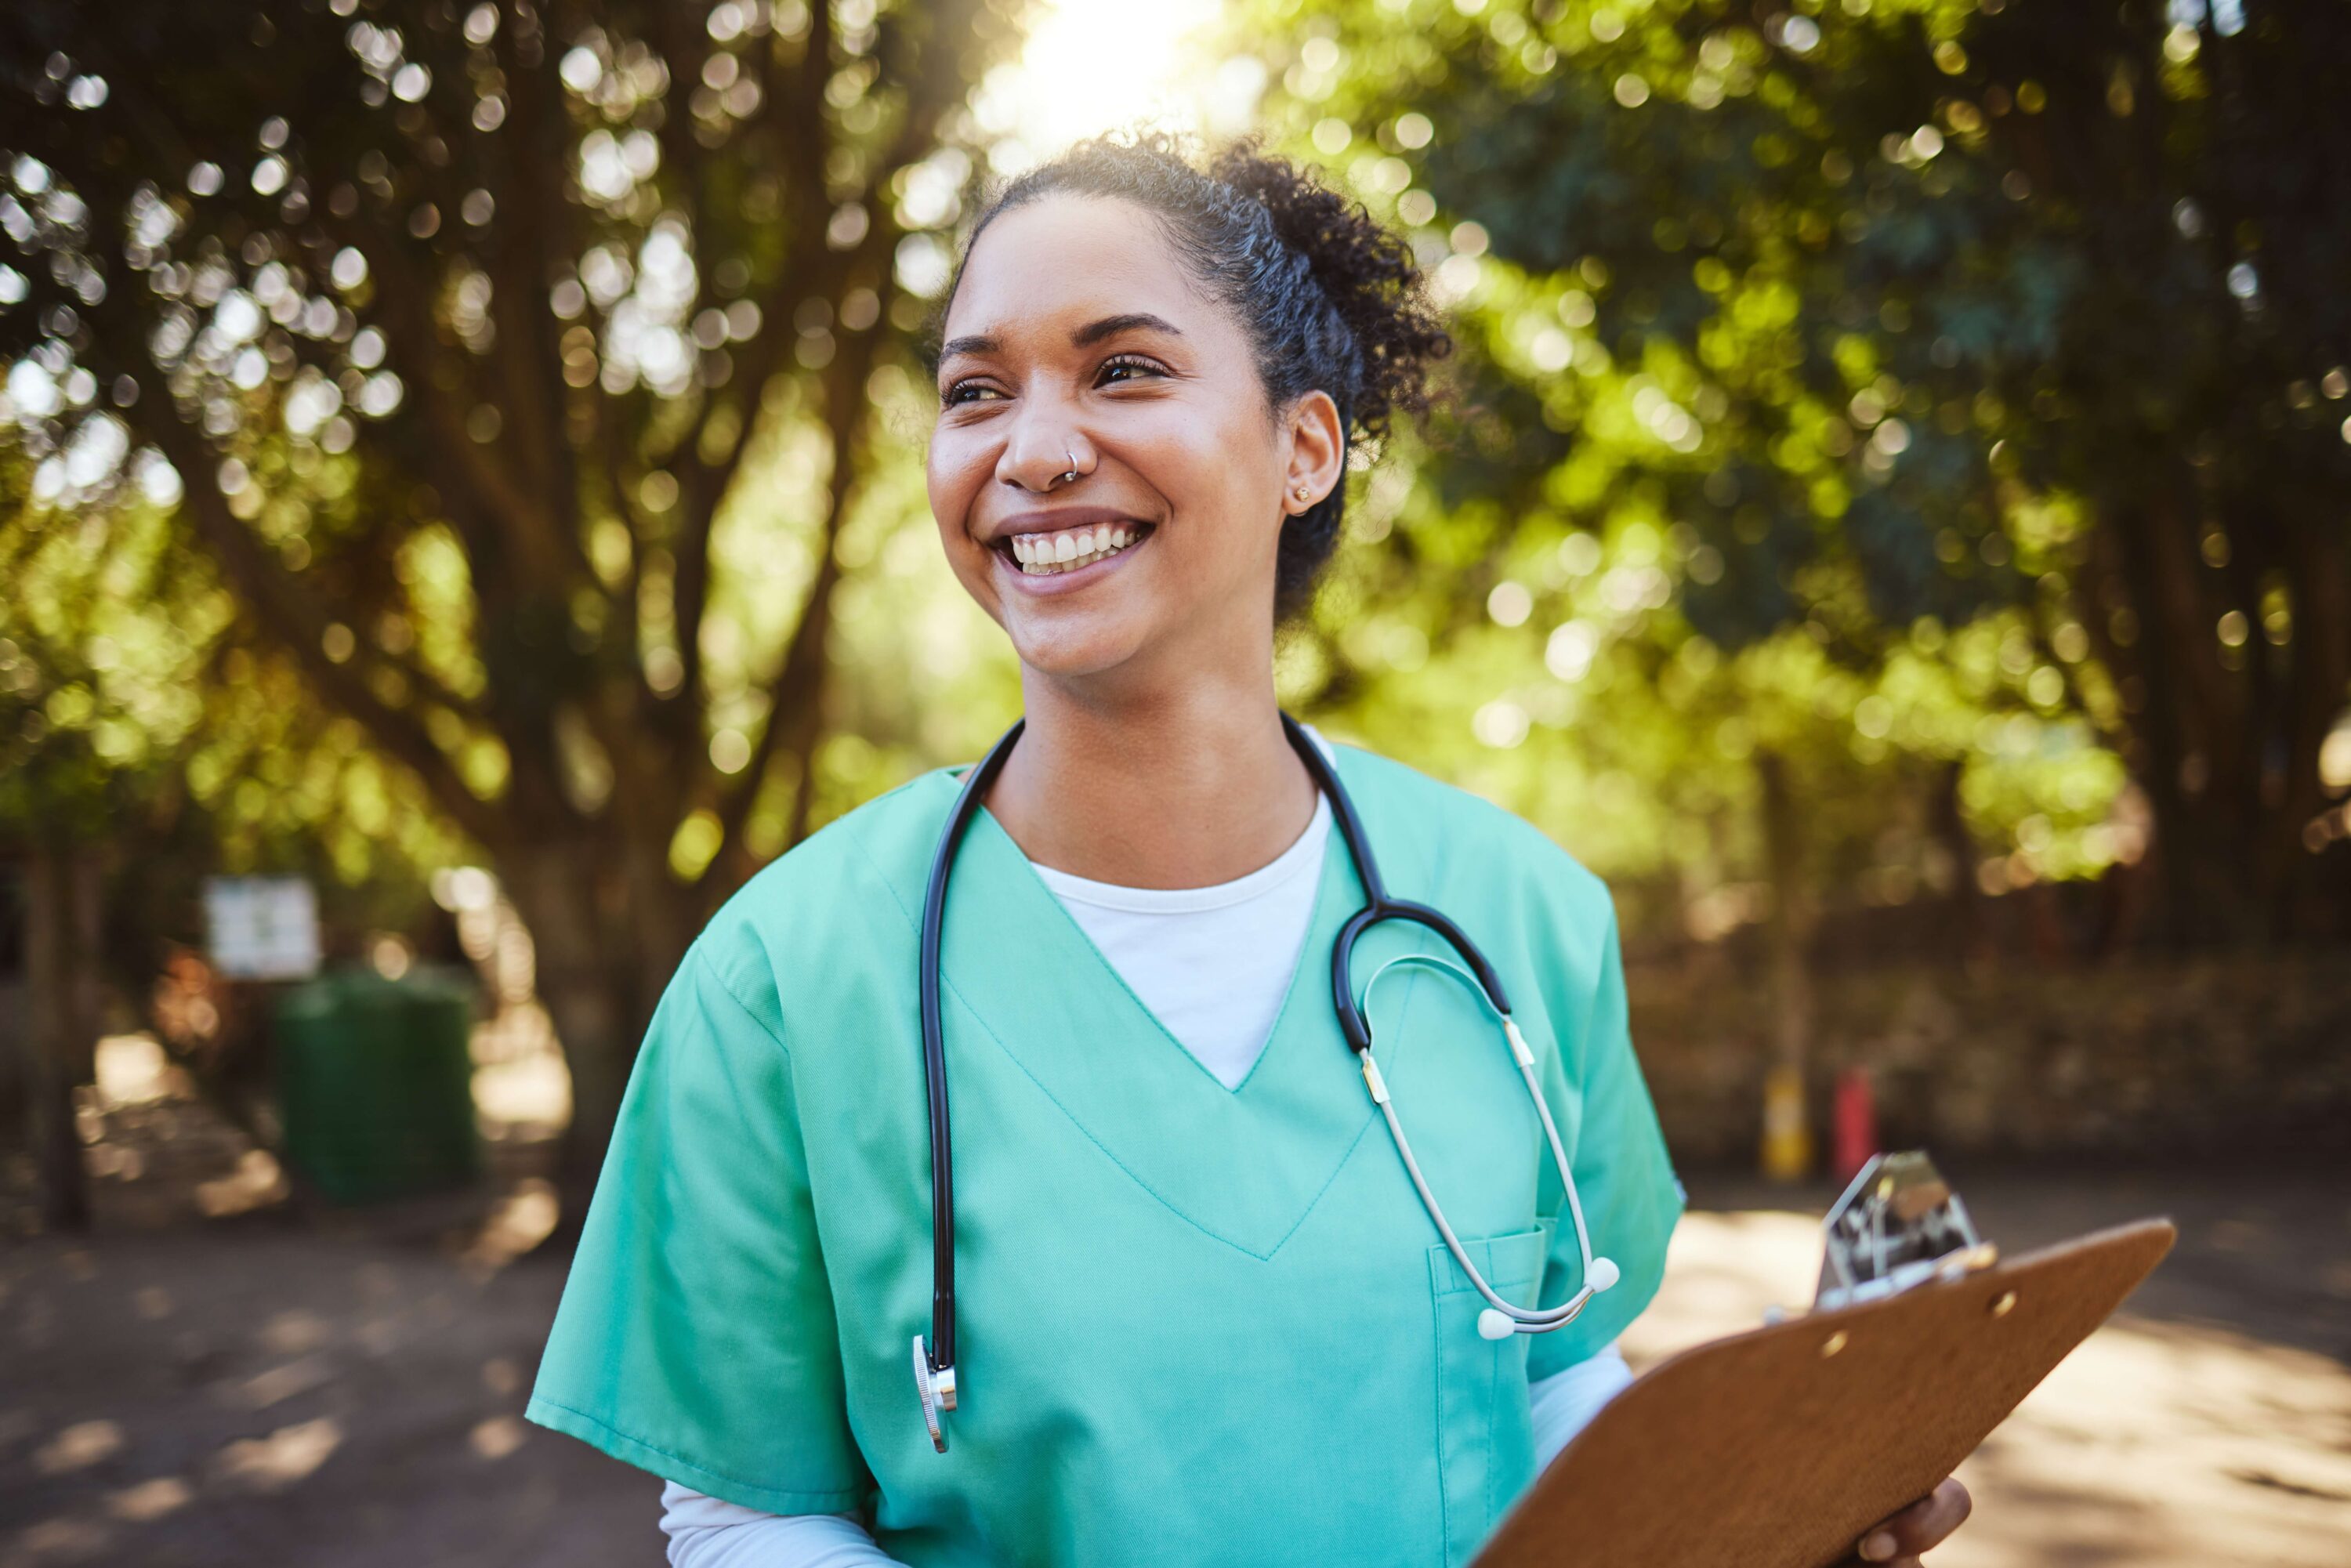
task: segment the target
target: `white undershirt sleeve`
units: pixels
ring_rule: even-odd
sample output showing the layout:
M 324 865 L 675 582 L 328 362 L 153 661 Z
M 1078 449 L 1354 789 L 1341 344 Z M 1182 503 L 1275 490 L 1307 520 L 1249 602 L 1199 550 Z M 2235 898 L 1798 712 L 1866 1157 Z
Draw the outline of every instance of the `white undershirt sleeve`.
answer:
M 780 1515 L 768 1513 L 717 1500 L 670 1481 L 664 1488 L 662 1530 L 669 1539 L 667 1559 L 674 1568 L 903 1568 L 879 1548 L 852 1516 L 845 1514 Z
M 1529 1385 L 1537 1471 L 1546 1468 L 1606 1403 L 1631 1383 L 1634 1377 L 1616 1343 L 1613 1343 L 1588 1358 Z
M 662 1529 L 669 1539 L 668 1560 L 673 1568 L 900 1568 L 848 1514 L 778 1515 L 734 1505 L 669 1481 L 664 1488 Z M 1605 1404 L 1632 1381 L 1632 1373 L 1614 1343 L 1588 1359 L 1529 1385 L 1536 1470 L 1546 1468 Z

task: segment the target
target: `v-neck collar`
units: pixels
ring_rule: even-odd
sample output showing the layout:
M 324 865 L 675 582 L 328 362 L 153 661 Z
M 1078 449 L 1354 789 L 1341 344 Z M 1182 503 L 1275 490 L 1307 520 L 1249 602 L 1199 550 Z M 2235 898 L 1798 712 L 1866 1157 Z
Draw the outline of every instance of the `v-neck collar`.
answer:
M 1166 1030 L 1092 945 L 994 818 L 976 813 L 956 861 L 944 927 L 943 970 L 950 1072 L 982 1051 L 1001 1051 L 1130 1178 L 1197 1228 L 1254 1256 L 1270 1259 L 1304 1219 L 1377 1116 L 1330 1004 L 1330 956 L 1340 928 L 1365 902 L 1362 884 L 1343 841 L 1332 831 L 1304 945 L 1267 1044 L 1243 1082 L 1228 1090 Z M 1380 1061 L 1391 1078 L 1406 1051 L 1417 972 L 1404 985 L 1381 994 Z M 1358 963 L 1361 975 L 1391 952 L 1423 949 L 1414 928 L 1388 924 L 1365 937 Z
M 974 832 L 984 823 L 1010 846 L 1033 881 L 1043 888 L 1060 921 L 1105 981 L 1123 991 L 1152 1033 L 1205 1076 L 1220 1092 L 1229 1095 L 1246 1092 L 1281 1039 L 1284 1022 L 1294 1009 L 1311 1001 L 1301 993 L 1311 988 L 1309 972 L 1316 931 L 1324 925 L 1325 911 L 1333 900 L 1346 898 L 1349 886 L 1333 884 L 1332 859 L 1346 857 L 1343 843 L 1333 843 L 1336 834 L 1332 815 L 1319 800 L 1311 827 L 1325 835 L 1316 889 L 1311 903 L 1305 941 L 1301 946 L 1266 1040 L 1239 1082 L 1228 1087 L 1167 1027 L 1078 923 L 1036 866 L 1014 845 L 999 821 L 983 807 L 975 819 Z M 1351 871 L 1344 882 L 1354 885 L 1360 905 L 1360 891 Z M 1293 845 L 1282 858 L 1296 854 L 1300 846 Z M 1254 877 L 1274 868 L 1271 864 L 1250 876 Z M 1327 988 L 1327 965 L 1323 972 Z

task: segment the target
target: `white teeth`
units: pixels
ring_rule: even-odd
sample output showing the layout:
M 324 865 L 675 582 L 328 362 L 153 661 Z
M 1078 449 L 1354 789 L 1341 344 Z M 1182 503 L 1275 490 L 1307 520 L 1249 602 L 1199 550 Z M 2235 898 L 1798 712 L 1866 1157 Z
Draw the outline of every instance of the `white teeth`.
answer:
M 1125 525 L 1103 525 L 1094 528 L 1076 529 L 1054 535 L 1015 535 L 1010 539 L 1009 551 L 1029 575 L 1050 575 L 1074 570 L 1109 557 L 1140 539 L 1141 530 Z

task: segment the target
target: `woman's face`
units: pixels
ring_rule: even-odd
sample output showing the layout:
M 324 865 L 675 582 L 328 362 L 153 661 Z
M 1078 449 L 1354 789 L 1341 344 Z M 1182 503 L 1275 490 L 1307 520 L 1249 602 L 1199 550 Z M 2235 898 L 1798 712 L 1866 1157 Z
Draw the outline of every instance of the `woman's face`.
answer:
M 928 455 L 928 493 L 950 562 L 968 591 L 1006 629 L 1025 665 L 1042 674 L 1071 678 L 1165 666 L 1167 660 L 1259 659 L 1270 643 L 1278 538 L 1283 518 L 1320 499 L 1338 479 L 1341 447 L 1335 407 L 1319 392 L 1287 411 L 1270 412 L 1242 324 L 1188 276 L 1152 213 L 1123 201 L 1057 193 L 1004 214 L 988 225 L 972 251 L 946 317 L 938 379 L 942 407 Z

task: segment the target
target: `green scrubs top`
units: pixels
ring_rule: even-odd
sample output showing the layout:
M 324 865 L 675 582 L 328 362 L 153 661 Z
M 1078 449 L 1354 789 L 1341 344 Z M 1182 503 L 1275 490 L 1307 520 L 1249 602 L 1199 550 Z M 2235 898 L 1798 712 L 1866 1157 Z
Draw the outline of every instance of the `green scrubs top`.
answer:
M 756 876 L 700 936 L 663 999 L 639 1057 L 528 1407 L 529 1417 L 684 1486 L 763 1511 L 857 1511 L 886 1551 L 917 1568 L 1448 1564 L 1465 1562 L 1532 1473 L 1528 1385 L 1606 1346 L 1653 1298 L 1682 1201 L 1630 1043 L 1613 905 L 1599 882 L 1531 827 L 1491 805 L 1376 756 L 1340 747 L 1336 758 L 1393 893 L 1448 913 L 1503 977 L 1575 1173 L 1597 1251 L 1623 1277 L 1563 1331 L 1489 1343 L 1475 1329 L 1481 1303 L 1418 1202 L 1331 1009 L 1328 954 L 1364 895 L 1341 839 L 1331 841 L 1301 962 L 1268 1045 L 1247 1080 L 1228 1090 L 1171 1038 L 1090 944 L 995 821 L 978 813 L 961 848 L 946 915 L 942 989 L 956 1182 L 959 1409 L 945 1416 L 951 1450 L 933 1451 L 912 1376 L 911 1341 L 931 1328 L 930 1166 L 917 1004 L 917 925 L 928 865 L 958 779 L 934 771 L 839 821 Z M 1373 997 L 1374 1048 L 1423 1169 L 1479 1269 L 1507 1300 L 1556 1304 L 1581 1283 L 1580 1260 L 1540 1126 L 1505 1042 L 1469 989 L 1422 966 L 1405 966 Z M 1356 985 L 1397 952 L 1449 953 L 1419 927 L 1384 922 L 1359 945 Z

